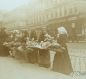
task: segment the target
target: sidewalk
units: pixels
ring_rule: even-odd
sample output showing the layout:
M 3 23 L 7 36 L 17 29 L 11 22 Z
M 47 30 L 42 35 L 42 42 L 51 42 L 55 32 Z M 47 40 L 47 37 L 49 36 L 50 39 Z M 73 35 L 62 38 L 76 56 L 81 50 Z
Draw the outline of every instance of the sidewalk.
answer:
M 0 79 L 86 79 L 86 43 L 68 43 L 67 46 L 68 44 L 68 49 L 72 64 L 74 72 L 75 73 L 71 76 L 68 76 L 60 73 L 51 71 L 50 69 L 39 67 L 39 66 L 35 64 L 35 65 L 24 62 L 21 62 L 15 59 L 7 57 L 0 57 Z M 53 61 L 53 59 L 55 52 L 51 52 L 51 59 L 52 57 L 51 61 Z
M 0 79 L 72 79 L 72 77 L 61 74 L 56 72 L 52 72 L 51 70 L 45 68 L 39 67 L 36 65 L 30 64 L 23 62 L 21 62 L 12 58 L 4 57 L 0 57 Z

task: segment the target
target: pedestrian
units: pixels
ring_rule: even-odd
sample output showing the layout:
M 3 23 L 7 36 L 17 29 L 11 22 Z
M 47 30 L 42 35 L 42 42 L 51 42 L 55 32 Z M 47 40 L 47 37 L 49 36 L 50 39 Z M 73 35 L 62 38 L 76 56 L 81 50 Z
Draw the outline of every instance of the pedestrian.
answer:
M 30 35 L 29 39 L 32 40 L 37 40 L 37 35 L 35 29 L 32 29 L 30 33 Z
M 57 49 L 54 59 L 53 64 L 53 71 L 54 71 L 65 74 L 70 74 L 72 71 L 73 73 L 73 71 L 70 58 L 68 53 L 67 44 L 66 46 L 67 33 L 66 29 L 64 27 L 60 27 L 57 29 L 59 37 L 58 35 L 57 38 L 57 43 L 59 43 L 61 47 Z

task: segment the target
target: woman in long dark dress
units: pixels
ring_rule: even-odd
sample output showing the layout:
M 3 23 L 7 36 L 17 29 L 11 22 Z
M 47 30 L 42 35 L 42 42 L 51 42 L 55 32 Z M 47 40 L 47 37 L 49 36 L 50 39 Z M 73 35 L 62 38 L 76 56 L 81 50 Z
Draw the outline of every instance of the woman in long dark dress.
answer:
M 48 49 L 39 49 L 39 66 L 46 67 L 46 68 L 50 67 L 50 53 Z M 42 30 L 41 34 L 40 34 L 38 42 L 39 41 L 40 42 L 45 40 L 45 33 L 47 33 Z
M 69 56 L 67 47 L 66 42 L 66 38 L 67 38 L 65 34 L 60 34 L 58 40 L 57 38 L 57 42 L 61 45 L 62 48 L 58 48 L 55 55 L 53 63 L 53 70 L 57 72 L 59 72 L 65 74 L 69 74 L 73 72 L 73 71 L 70 58 Z M 59 49 L 59 50 L 58 51 L 58 49 Z M 60 50 L 62 51 L 59 51 Z
M 32 52 L 28 52 L 28 58 L 30 63 L 38 63 L 38 49 L 32 48 L 30 49 L 32 50 L 28 49 Z M 29 38 L 30 41 L 36 41 L 37 39 L 37 35 L 35 29 L 33 30 L 31 30 Z
M 4 45 L 2 44 L 7 41 L 8 37 L 8 34 L 6 32 L 4 27 L 3 27 L 1 28 L 0 29 L 0 56 L 8 56 L 9 55 L 9 51 L 10 49 Z

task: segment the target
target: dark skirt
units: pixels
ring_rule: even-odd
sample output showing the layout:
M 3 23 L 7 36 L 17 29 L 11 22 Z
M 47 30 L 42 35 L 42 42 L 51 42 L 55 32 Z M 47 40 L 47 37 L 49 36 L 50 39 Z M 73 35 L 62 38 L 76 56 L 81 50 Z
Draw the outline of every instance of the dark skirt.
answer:
M 0 56 L 8 56 L 9 54 L 10 49 L 7 47 L 3 45 L 0 45 Z
M 39 66 L 46 67 L 46 68 L 50 67 L 50 55 L 49 50 L 43 49 L 39 49 Z
M 27 55 L 29 63 L 34 63 L 32 64 L 37 63 L 38 63 L 38 49 L 34 49 L 36 48 L 32 49 L 29 49 Z
M 70 58 L 68 53 L 67 49 L 63 52 L 59 52 L 57 51 L 54 58 L 53 65 L 53 71 L 54 71 L 65 74 L 70 74 L 72 71 L 73 73 L 73 71 Z

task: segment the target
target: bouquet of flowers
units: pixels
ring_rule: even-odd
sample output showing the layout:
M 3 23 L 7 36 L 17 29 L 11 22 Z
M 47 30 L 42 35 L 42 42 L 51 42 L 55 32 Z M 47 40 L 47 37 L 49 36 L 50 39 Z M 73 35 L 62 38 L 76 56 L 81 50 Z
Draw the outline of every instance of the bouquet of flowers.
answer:
M 43 42 L 45 41 L 41 41 L 39 45 L 39 48 L 42 49 L 48 49 L 51 45 L 52 44 L 48 41 Z
M 50 42 L 46 41 L 47 42 L 41 41 L 40 43 L 36 41 L 28 41 L 27 46 L 27 48 L 33 48 L 42 49 L 46 49 L 50 46 Z
M 34 47 L 38 44 L 37 41 L 27 41 L 26 44 L 27 49 L 29 47 Z

